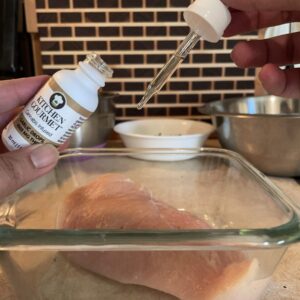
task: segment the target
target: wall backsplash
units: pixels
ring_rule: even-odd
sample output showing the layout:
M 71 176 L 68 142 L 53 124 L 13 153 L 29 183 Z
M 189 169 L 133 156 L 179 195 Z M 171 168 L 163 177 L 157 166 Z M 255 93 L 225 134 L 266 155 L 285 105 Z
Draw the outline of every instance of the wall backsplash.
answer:
M 197 119 L 205 117 L 199 115 L 197 108 L 204 102 L 239 96 L 250 95 L 254 94 L 254 85 L 255 69 L 242 70 L 235 67 L 230 58 L 231 49 L 239 41 L 257 37 L 256 33 L 224 39 L 216 44 L 212 44 L 202 41 L 198 44 L 160 93 L 147 106 L 143 111 L 137 111 L 136 105 L 143 95 L 147 85 L 188 33 L 189 29 L 182 18 L 182 11 L 193 1 L 189 0 L 36 0 L 39 30 L 41 39 L 43 66 L 44 72 L 51 75 L 60 68 L 74 68 L 78 61 L 83 59 L 88 52 L 95 51 L 114 69 L 114 77 L 106 84 L 105 91 L 119 92 L 120 96 L 117 100 L 117 110 L 118 120 L 123 120 L 146 116 L 174 116 Z

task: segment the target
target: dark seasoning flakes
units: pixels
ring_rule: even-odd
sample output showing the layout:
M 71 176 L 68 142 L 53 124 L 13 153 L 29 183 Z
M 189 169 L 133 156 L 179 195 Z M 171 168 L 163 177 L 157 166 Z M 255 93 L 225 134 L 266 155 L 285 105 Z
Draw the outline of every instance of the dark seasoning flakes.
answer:
M 42 58 L 44 73 L 51 74 L 62 68 L 72 68 L 80 58 L 85 57 L 86 53 L 92 51 L 99 53 L 108 64 L 115 70 L 114 77 L 107 83 L 106 90 L 119 93 L 120 97 L 116 101 L 119 120 L 123 120 L 145 116 L 181 116 L 187 118 L 197 119 L 201 118 L 197 108 L 201 103 L 230 97 L 250 95 L 254 93 L 254 85 L 255 69 L 244 70 L 238 68 L 232 63 L 230 55 L 231 49 L 240 41 L 248 40 L 256 36 L 256 32 L 229 39 L 225 39 L 214 44 L 203 41 L 197 44 L 195 48 L 183 63 L 160 93 L 151 100 L 145 110 L 136 111 L 136 104 L 142 97 L 146 86 L 157 73 L 188 33 L 189 29 L 182 19 L 182 12 L 193 0 L 36 0 L 39 32 L 41 39 Z

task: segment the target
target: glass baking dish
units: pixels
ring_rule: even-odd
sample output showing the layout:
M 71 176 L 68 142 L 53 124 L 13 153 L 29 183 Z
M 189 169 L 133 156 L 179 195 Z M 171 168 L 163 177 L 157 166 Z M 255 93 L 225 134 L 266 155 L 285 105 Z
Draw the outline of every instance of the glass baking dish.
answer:
M 231 151 L 215 149 L 188 150 L 182 149 L 143 149 L 69 149 L 61 155 L 58 166 L 53 172 L 26 186 L 0 203 L 0 253 L 1 272 L 9 292 L 18 299 L 99 299 L 99 292 L 103 299 L 176 299 L 174 295 L 181 299 L 260 299 L 272 274 L 288 246 L 300 240 L 298 208 L 266 177 L 237 154 Z M 65 199 L 75 190 L 92 182 L 97 178 L 101 181 L 104 176 L 123 176 L 126 187 L 129 181 L 152 200 L 161 202 L 169 213 L 162 216 L 167 220 L 146 222 L 147 213 L 142 211 L 142 220 L 148 225 L 141 228 L 122 225 L 118 228 L 108 225 L 103 227 L 79 225 L 75 228 L 61 229 L 62 225 L 68 214 Z M 200 256 L 205 259 L 209 273 L 213 267 L 217 275 L 205 283 L 211 292 L 181 292 L 187 280 L 180 279 L 180 284 L 174 279 L 172 283 L 165 284 L 168 258 L 173 273 L 187 272 L 195 282 L 191 286 L 202 285 L 192 276 L 198 261 L 201 270 Z M 91 258 L 97 260 L 105 257 L 103 265 L 123 269 L 124 275 L 102 272 L 85 265 Z M 131 275 L 136 272 L 138 256 L 150 273 L 156 262 L 154 281 L 150 284 L 142 275 L 130 277 L 126 272 L 126 267 Z M 228 282 L 228 272 L 235 272 L 241 260 L 249 262 L 249 266 L 238 281 Z M 132 206 L 127 212 L 125 223 L 133 223 L 139 216 Z M 110 212 L 115 219 L 123 219 L 122 209 L 113 206 Z M 230 257 L 229 268 L 224 271 L 215 260 L 222 262 Z M 78 219 L 87 220 L 89 216 L 79 211 Z M 191 226 L 183 220 L 185 215 L 193 220 Z M 222 285 L 214 279 L 220 275 L 223 279 Z M 80 261 L 72 259 L 72 255 L 79 256 Z M 172 221 L 173 226 L 164 226 L 160 224 L 168 224 Z M 97 213 L 98 207 L 93 207 L 92 211 Z M 85 192 L 80 195 L 85 202 Z M 118 262 L 116 267 L 113 262 Z

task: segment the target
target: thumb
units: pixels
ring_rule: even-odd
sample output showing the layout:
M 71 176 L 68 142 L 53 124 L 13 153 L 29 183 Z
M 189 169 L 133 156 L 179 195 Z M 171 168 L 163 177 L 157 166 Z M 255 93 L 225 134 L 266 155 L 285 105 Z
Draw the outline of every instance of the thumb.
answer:
M 58 160 L 58 151 L 54 146 L 46 144 L 32 146 L 19 150 L 0 155 L 0 199 L 12 193 L 22 186 L 47 173 L 55 166 Z
M 300 88 L 299 84 L 300 80 L 300 69 L 294 68 L 287 70 L 281 70 L 277 65 L 271 64 L 267 64 L 262 68 L 260 72 L 259 77 L 264 87 L 267 91 L 270 94 L 288 98 L 295 98 L 299 99 L 300 95 Z

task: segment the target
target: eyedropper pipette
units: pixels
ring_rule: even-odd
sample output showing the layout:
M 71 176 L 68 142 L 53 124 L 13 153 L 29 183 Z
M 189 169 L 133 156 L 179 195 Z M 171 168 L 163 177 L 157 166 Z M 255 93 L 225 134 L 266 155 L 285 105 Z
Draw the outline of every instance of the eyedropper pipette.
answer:
M 141 110 L 147 102 L 157 93 L 159 92 L 164 85 L 173 74 L 177 68 L 187 56 L 201 38 L 210 42 L 218 42 L 231 20 L 231 16 L 229 11 L 223 3 L 219 0 L 197 0 L 191 4 L 184 13 L 184 18 L 192 30 L 180 45 L 176 51 L 165 65 L 151 82 L 146 91 L 144 96 L 136 107 Z
M 157 75 L 148 86 L 148 87 L 144 96 L 138 104 L 137 108 L 142 109 L 147 102 L 157 93 L 158 93 L 168 80 L 173 74 L 177 68 L 187 56 L 191 50 L 201 38 L 198 34 L 194 32 L 190 32 L 188 36 L 185 39 L 180 45 L 177 50 L 170 59 L 164 66 Z

